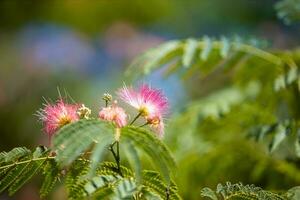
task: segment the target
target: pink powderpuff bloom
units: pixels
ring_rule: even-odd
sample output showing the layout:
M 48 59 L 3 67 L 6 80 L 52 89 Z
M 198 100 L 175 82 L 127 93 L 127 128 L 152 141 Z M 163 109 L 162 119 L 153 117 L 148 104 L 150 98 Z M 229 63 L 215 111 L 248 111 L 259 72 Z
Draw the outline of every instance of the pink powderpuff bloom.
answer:
M 148 117 L 147 120 L 147 124 L 149 124 L 152 129 L 157 133 L 157 135 L 160 139 L 163 138 L 164 134 L 164 124 L 163 120 L 161 116 L 156 116 L 152 117 Z
M 139 112 L 143 117 L 154 116 L 161 116 L 165 115 L 168 109 L 168 100 L 163 94 L 161 90 L 151 88 L 148 84 L 142 84 L 138 90 L 134 90 L 131 86 L 129 88 L 125 86 L 118 91 L 117 93 L 120 98 L 125 102 L 137 109 Z
M 79 104 L 69 104 L 65 103 L 62 99 L 59 99 L 56 104 L 46 104 L 44 109 L 43 107 L 40 112 L 38 112 L 39 116 L 42 121 L 44 125 L 44 130 L 49 136 L 49 141 L 54 133 L 60 128 L 65 125 L 76 121 L 79 120 L 79 115 L 78 117 L 77 111 L 80 106 Z
M 126 126 L 127 122 L 127 115 L 124 110 L 123 108 L 117 106 L 115 101 L 113 104 L 113 105 L 107 107 L 103 107 L 99 113 L 99 118 L 104 120 L 114 122 L 117 127 L 120 128 Z
M 117 92 L 118 96 L 124 101 L 138 110 L 140 115 L 144 117 L 151 128 L 153 128 L 160 138 L 162 138 L 164 134 L 164 128 L 163 117 L 166 113 L 169 107 L 167 98 L 163 94 L 160 90 L 151 88 L 148 84 L 142 84 L 138 90 L 134 90 L 133 88 L 129 87 L 129 88 L 125 86 Z

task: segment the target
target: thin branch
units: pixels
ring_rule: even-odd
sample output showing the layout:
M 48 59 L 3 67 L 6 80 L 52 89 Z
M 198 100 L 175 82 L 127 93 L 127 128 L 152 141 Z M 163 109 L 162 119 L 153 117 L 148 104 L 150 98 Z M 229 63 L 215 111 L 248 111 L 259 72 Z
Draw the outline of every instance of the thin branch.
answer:
M 166 189 L 166 200 L 169 200 L 170 196 L 170 190 L 169 185 Z
M 119 146 L 119 142 L 117 141 L 116 141 L 110 145 L 109 149 L 112 153 L 117 165 L 117 169 L 119 174 L 122 176 L 123 176 L 121 171 L 120 162 Z M 115 152 L 113 146 L 114 148 L 115 143 L 117 146 L 117 153 Z
M 130 124 L 131 125 L 140 117 L 142 113 L 140 111 L 137 116 L 134 118 Z

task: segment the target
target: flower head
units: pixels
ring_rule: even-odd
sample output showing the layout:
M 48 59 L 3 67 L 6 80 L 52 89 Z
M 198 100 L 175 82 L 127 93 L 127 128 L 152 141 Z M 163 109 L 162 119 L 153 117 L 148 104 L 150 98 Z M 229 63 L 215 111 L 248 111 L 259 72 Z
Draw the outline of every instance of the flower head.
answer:
M 168 101 L 167 99 L 160 90 L 151 88 L 148 84 L 144 84 L 137 90 L 132 89 L 134 88 L 129 87 L 129 88 L 125 86 L 121 89 L 118 92 L 119 97 L 124 101 L 138 110 L 141 115 L 145 117 L 152 116 L 162 116 L 166 114 L 168 107 Z
M 164 136 L 164 124 L 163 120 L 161 116 L 155 116 L 147 118 L 147 124 L 149 124 L 152 129 L 156 132 L 158 137 L 161 138 Z
M 111 95 L 108 93 L 104 93 L 102 99 L 108 102 L 110 102 L 112 99 L 112 95 Z
M 65 125 L 75 121 L 79 120 L 79 115 L 78 117 L 77 111 L 80 105 L 74 104 L 69 104 L 65 103 L 62 99 L 59 99 L 56 104 L 46 104 L 44 108 L 39 112 L 39 116 L 42 121 L 44 125 L 44 130 L 49 136 L 50 137 L 60 128 Z
M 90 109 L 83 104 L 78 108 L 77 113 L 80 119 L 89 119 L 91 114 L 91 109 Z
M 118 94 L 121 99 L 138 110 L 140 115 L 144 117 L 147 122 L 157 133 L 160 138 L 164 135 L 164 128 L 163 117 L 166 113 L 168 109 L 168 101 L 167 99 L 160 90 L 151 88 L 149 85 L 144 84 L 137 90 L 132 89 L 134 88 L 124 86 L 123 88 L 118 91 Z
M 104 120 L 114 122 L 117 127 L 120 128 L 126 125 L 127 123 L 127 115 L 124 110 L 123 108 L 117 106 L 117 102 L 115 101 L 112 105 L 107 107 L 103 107 L 99 113 L 99 118 Z

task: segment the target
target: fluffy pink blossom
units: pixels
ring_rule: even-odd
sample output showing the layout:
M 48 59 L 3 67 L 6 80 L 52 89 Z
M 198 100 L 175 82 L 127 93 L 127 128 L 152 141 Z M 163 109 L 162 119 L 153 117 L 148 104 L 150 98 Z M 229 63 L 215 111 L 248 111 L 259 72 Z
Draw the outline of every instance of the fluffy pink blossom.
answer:
M 158 133 L 158 136 L 162 137 L 164 133 L 164 128 L 163 117 L 166 113 L 168 109 L 168 101 L 167 99 L 160 90 L 151 88 L 148 84 L 142 84 L 140 88 L 136 90 L 130 87 L 125 86 L 117 92 L 119 97 L 124 101 L 138 110 L 140 115 L 144 117 L 149 125 Z
M 129 87 L 129 88 L 125 86 L 117 92 L 120 98 L 124 101 L 138 110 L 141 115 L 145 117 L 152 116 L 162 116 L 167 113 L 168 105 L 168 101 L 167 99 L 160 90 L 151 88 L 148 84 L 142 84 L 138 90 L 134 90 L 133 88 Z
M 49 138 L 60 128 L 65 125 L 75 121 L 79 120 L 79 115 L 78 117 L 77 111 L 80 106 L 81 105 L 73 104 L 69 104 L 65 103 L 62 99 L 59 99 L 56 104 L 46 104 L 45 108 L 44 108 L 39 112 L 39 116 L 42 121 L 44 125 L 44 130 L 49 136 Z
M 99 118 L 104 120 L 114 122 L 117 127 L 120 128 L 126 125 L 127 123 L 127 115 L 124 110 L 123 108 L 117 106 L 116 103 L 113 103 L 113 105 L 106 107 L 102 108 L 100 112 L 99 113 Z
M 150 126 L 157 134 L 157 135 L 159 138 L 163 138 L 164 134 L 164 124 L 163 120 L 161 116 L 155 116 L 153 117 L 149 117 L 147 118 L 147 122 Z

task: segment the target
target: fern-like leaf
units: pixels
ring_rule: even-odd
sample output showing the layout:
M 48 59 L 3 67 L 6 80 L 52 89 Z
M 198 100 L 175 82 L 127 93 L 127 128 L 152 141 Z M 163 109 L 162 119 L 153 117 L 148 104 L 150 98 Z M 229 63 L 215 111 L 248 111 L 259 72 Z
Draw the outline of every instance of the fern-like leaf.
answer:
M 8 163 L 17 161 L 18 159 L 23 157 L 24 156 L 28 156 L 31 152 L 31 151 L 24 147 L 17 147 L 8 152 L 1 152 L 0 155 L 0 166 L 5 165 L 3 164 L 8 164 Z
M 87 195 L 84 189 L 85 184 L 89 181 L 86 178 L 90 168 L 90 161 L 88 160 L 82 159 L 78 159 L 73 162 L 69 169 L 65 179 L 65 183 L 68 191 L 68 195 L 69 199 L 75 199 L 73 200 L 82 199 Z
M 66 179 L 66 183 L 68 190 L 70 199 L 83 199 L 87 198 L 94 199 L 131 199 L 135 196 L 143 197 L 148 196 L 154 197 L 161 200 L 167 197 L 171 200 L 176 200 L 181 199 L 178 193 L 177 187 L 172 180 L 170 184 L 166 184 L 158 172 L 150 171 L 147 170 L 142 172 L 141 181 L 137 180 L 132 171 L 124 166 L 121 166 L 121 171 L 123 176 L 120 176 L 117 165 L 111 162 L 104 162 L 98 165 L 95 176 L 91 178 L 87 175 L 90 166 L 88 160 L 81 159 L 76 161 L 71 166 Z
M 36 150 L 32 153 L 27 149 L 22 147 L 20 148 L 16 148 L 9 152 L 1 152 L 1 159 L 2 161 L 0 169 L 1 171 L 0 176 L 1 174 L 0 187 L 0 192 L 1 194 L 4 190 L 8 190 L 9 195 L 13 195 L 17 191 L 45 166 L 47 160 L 54 158 L 48 156 L 49 152 L 45 147 L 41 146 L 36 148 Z
M 253 138 L 258 142 L 262 142 L 260 143 L 266 144 L 270 153 L 271 153 L 278 149 L 283 142 L 290 138 L 294 138 L 293 139 L 292 141 L 296 141 L 295 146 L 295 155 L 299 156 L 298 153 L 297 147 L 298 143 L 298 139 L 296 135 L 297 130 L 298 126 L 296 122 L 288 120 L 284 120 L 286 121 L 280 121 L 272 124 L 258 125 L 253 127 L 249 132 L 249 137 Z
M 143 172 L 142 181 L 143 179 L 142 184 L 144 188 L 145 186 L 145 190 L 155 194 L 161 198 L 162 199 L 164 199 L 168 197 L 171 200 L 180 200 L 181 198 L 178 194 L 178 190 L 176 184 L 172 181 L 170 185 L 171 186 L 166 185 L 163 181 L 162 178 L 158 172 L 145 170 Z
M 101 156 L 106 148 L 112 143 L 113 137 L 113 127 L 109 127 L 108 123 L 97 120 L 80 120 L 80 121 L 73 123 L 62 128 L 54 139 L 54 146 L 57 151 L 57 160 L 64 165 L 68 165 L 84 152 L 89 149 L 92 144 L 96 144 L 95 145 L 91 158 L 91 165 L 89 174 L 91 178 L 97 165 L 101 160 Z M 175 166 L 175 162 L 168 149 L 153 133 L 146 129 L 129 126 L 122 129 L 120 145 L 132 144 L 130 151 L 135 151 L 132 148 L 138 147 L 151 157 L 151 158 L 157 162 L 154 162 L 160 169 L 163 173 L 164 177 L 168 180 L 171 171 Z
M 63 164 L 61 165 L 67 165 L 71 163 L 80 155 L 89 148 L 92 144 L 100 142 L 104 139 L 103 138 L 109 137 L 113 138 L 112 129 L 108 127 L 108 124 L 99 120 L 95 119 L 96 120 L 79 120 L 79 121 L 65 126 L 58 132 L 54 138 L 54 147 L 57 151 L 57 160 Z
M 58 180 L 59 180 L 60 174 L 61 176 L 60 171 L 57 162 L 54 161 L 56 160 L 48 160 L 50 161 L 45 161 L 47 162 L 43 170 L 44 178 L 42 185 L 40 189 L 40 196 L 41 198 L 45 198 L 50 192 L 52 190 Z
M 297 0 L 282 0 L 278 2 L 277 2 L 275 6 L 275 7 L 277 11 L 277 16 L 285 22 L 283 23 L 290 24 L 293 22 L 298 21 L 300 20 L 300 2 Z
M 216 191 L 214 191 L 210 188 L 206 188 L 202 189 L 201 194 L 204 198 L 205 197 L 209 198 L 213 200 L 286 200 L 285 196 L 284 195 L 280 195 L 275 193 L 263 190 L 260 188 L 253 185 L 244 185 L 240 183 L 234 184 L 230 184 L 232 183 L 228 182 L 224 185 L 220 184 L 218 184 Z
M 131 142 L 133 143 L 135 147 L 137 147 L 143 151 L 149 156 L 151 157 L 154 162 L 153 163 L 157 166 L 158 166 L 164 177 L 168 182 L 170 179 L 170 173 L 174 169 L 176 165 L 174 159 L 171 154 L 168 148 L 152 133 L 146 129 L 132 126 L 127 126 L 122 129 L 121 137 L 121 141 L 127 142 Z
M 240 40 L 223 37 L 219 40 L 215 40 L 206 36 L 201 39 L 194 39 L 190 38 L 186 40 L 178 40 L 167 42 L 157 47 L 146 52 L 136 59 L 129 67 L 127 74 L 131 74 L 140 77 L 140 75 L 146 75 L 155 70 L 163 66 L 167 66 L 166 69 L 167 73 L 178 71 L 184 71 L 185 74 L 191 74 L 190 71 L 194 72 L 194 69 L 198 69 L 202 65 L 206 67 L 199 70 L 206 71 L 211 71 L 220 65 L 226 65 L 227 62 L 233 63 L 237 63 L 236 58 L 243 62 L 244 54 L 248 55 L 252 58 L 257 60 L 257 62 L 266 62 L 276 66 L 280 66 L 285 62 L 281 58 L 266 51 L 260 49 L 253 45 L 246 43 L 248 42 L 242 43 Z M 179 67 L 183 65 L 184 70 Z M 244 53 L 241 58 L 240 53 Z M 212 61 L 209 62 L 210 56 Z

